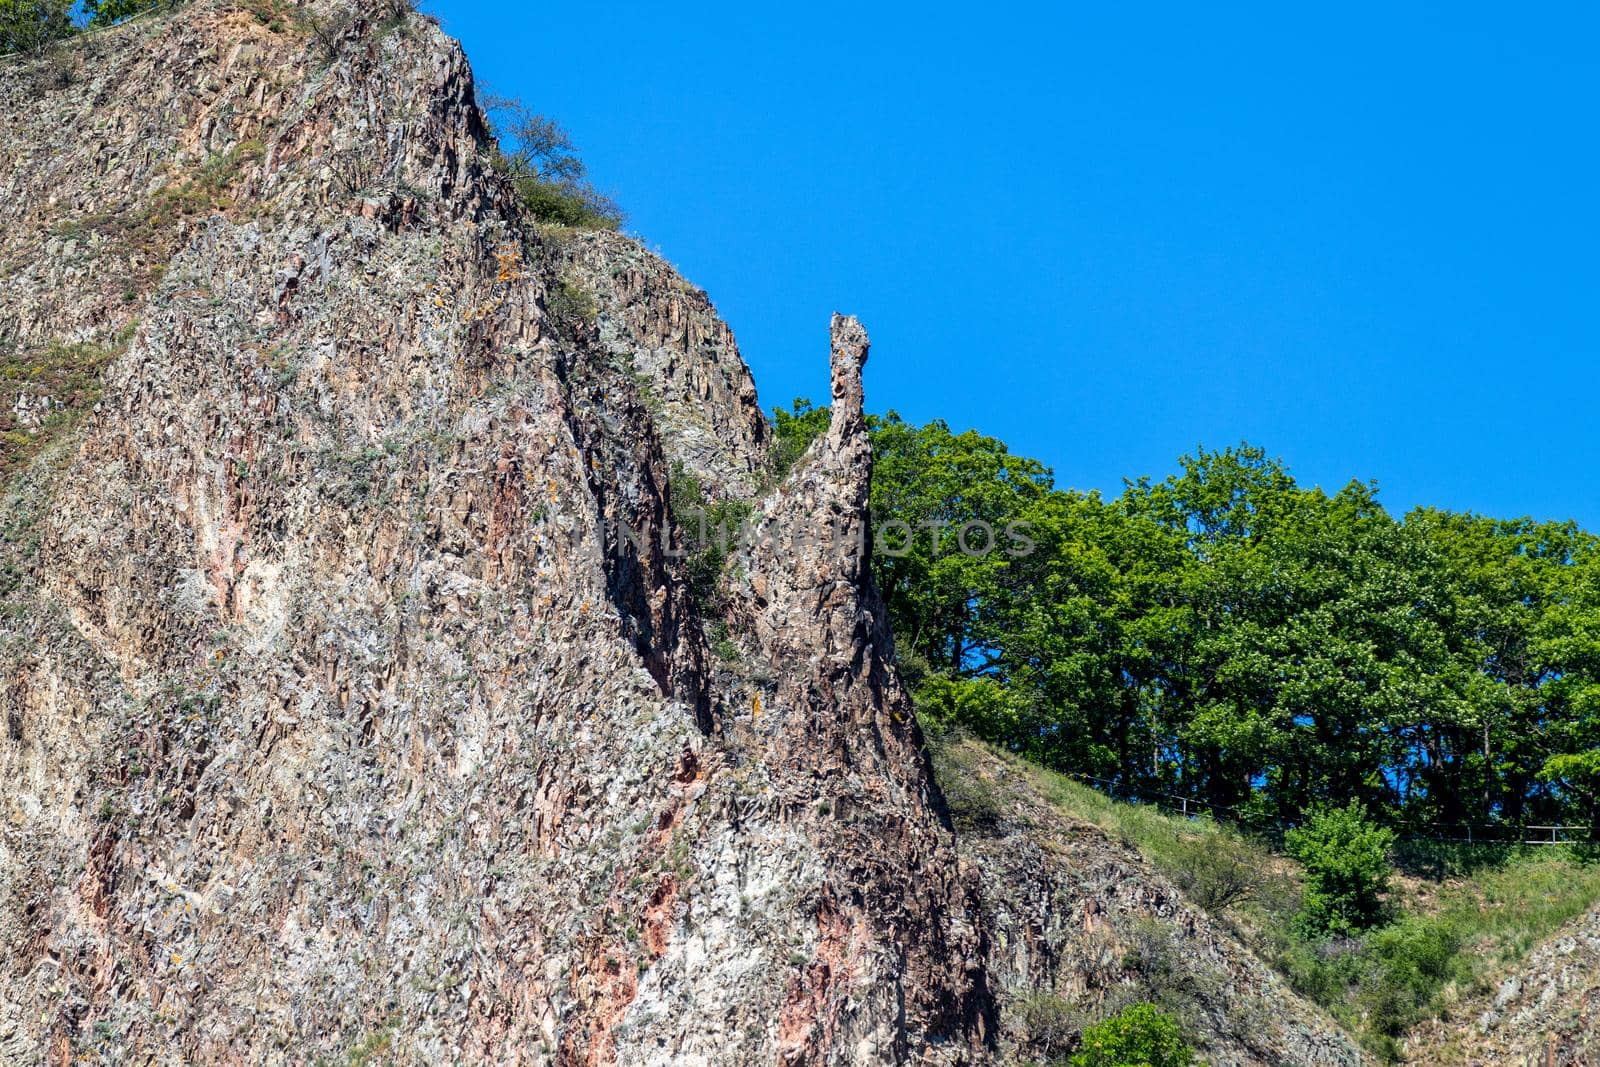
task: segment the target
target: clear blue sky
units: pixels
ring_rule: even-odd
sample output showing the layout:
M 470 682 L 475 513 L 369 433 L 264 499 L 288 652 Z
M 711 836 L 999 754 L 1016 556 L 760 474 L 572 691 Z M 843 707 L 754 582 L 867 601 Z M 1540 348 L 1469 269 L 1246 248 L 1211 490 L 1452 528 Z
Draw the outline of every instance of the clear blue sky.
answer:
M 1424 503 L 1503 516 L 1574 518 L 1600 530 L 1600 139 L 1600 9 L 1588 4 L 1250 5 L 1144 4 L 537 4 L 436 0 L 423 6 L 464 42 L 480 80 L 565 123 L 599 183 L 627 208 L 630 228 L 707 290 L 738 336 L 767 408 L 800 395 L 826 399 L 827 316 L 835 309 L 860 314 L 875 342 L 867 379 L 869 408 L 977 428 L 1051 464 L 1061 485 L 1117 491 L 1124 476 L 1169 473 L 1182 452 L 1249 440 L 1284 458 L 1304 484 L 1377 478 L 1393 511 Z

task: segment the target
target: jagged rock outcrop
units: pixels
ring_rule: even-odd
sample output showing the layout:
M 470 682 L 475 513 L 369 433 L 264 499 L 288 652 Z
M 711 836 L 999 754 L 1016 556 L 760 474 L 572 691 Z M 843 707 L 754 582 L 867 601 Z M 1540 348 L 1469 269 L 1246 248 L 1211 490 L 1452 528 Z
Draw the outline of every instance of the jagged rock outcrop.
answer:
M 767 432 L 731 337 L 701 296 L 623 238 L 581 238 L 566 252 L 520 218 L 493 175 L 464 57 L 427 19 L 401 15 L 343 21 L 332 47 L 224 4 L 199 4 L 79 43 L 65 86 L 10 71 L 5 113 L 3 337 L 22 355 L 80 342 L 108 352 L 96 408 L 31 442 L 39 453 L 6 489 L 3 793 L 6 827 L 0 851 L 0 1042 L 23 1062 L 89 1057 L 289 1063 L 384 1046 L 405 1062 L 721 1063 L 962 1061 L 984 1053 L 976 935 L 959 905 L 919 911 L 895 887 L 915 872 L 929 901 L 957 880 L 905 710 L 884 707 L 885 635 L 821 609 L 798 584 L 767 607 L 866 668 L 838 707 L 783 663 L 770 689 L 774 718 L 746 733 L 712 676 L 665 500 L 672 463 L 702 472 L 728 494 L 754 491 Z M 839 738 L 893 713 L 891 743 L 844 788 L 815 788 L 805 721 Z M 860 426 L 832 439 L 811 469 L 864 516 L 866 441 Z M 838 612 L 870 593 L 858 556 L 816 558 L 806 580 L 835 589 Z M 599 322 L 553 311 L 561 286 L 589 282 Z M 798 516 L 784 487 L 767 504 Z
M 806 967 L 791 988 L 780 1018 L 780 1054 L 807 1059 L 841 1038 L 857 1049 L 860 1062 L 895 1062 L 904 1054 L 892 1020 L 904 1014 L 928 1032 L 985 1040 L 994 1032 L 993 1005 L 982 964 L 985 946 L 971 886 L 958 868 L 946 828 L 937 823 L 930 800 L 930 777 L 909 701 L 890 662 L 887 615 L 871 576 L 868 501 L 872 459 L 861 390 L 869 339 L 857 320 L 835 315 L 832 324 L 832 406 L 830 427 L 758 509 L 760 517 L 731 568 L 729 617 L 739 652 L 733 681 L 724 685 L 724 705 L 739 708 L 737 742 L 774 768 L 786 805 L 811 808 L 820 818 L 809 823 L 813 845 L 827 861 L 831 875 L 818 889 L 818 922 L 831 950 Z M 844 1015 L 832 1007 L 845 999 L 858 1006 Z
M 594 1064 L 979 1063 L 1009 1056 L 990 903 L 942 813 L 868 565 L 869 448 L 860 389 L 868 340 L 854 319 L 833 322 L 833 426 L 791 472 L 769 486 L 769 431 L 734 340 L 703 294 L 626 237 L 565 234 L 531 225 L 488 165 L 490 145 L 462 52 L 425 16 L 316 4 L 195 2 L 0 69 L 0 341 L 5 353 L 0 531 L 0 1062 L 306 1062 L 321 1060 Z M 668 483 L 680 467 L 716 498 L 752 501 L 756 517 L 708 602 L 692 597 Z
M 561 246 L 561 269 L 581 293 L 594 297 L 597 342 L 610 358 L 627 365 L 640 387 L 666 451 L 720 499 L 749 499 L 762 487 L 768 472 L 770 430 L 757 399 L 755 386 L 728 326 L 719 318 L 705 293 L 687 283 L 658 256 L 625 237 L 603 231 L 578 234 Z
M 1409 1036 L 1406 1061 L 1418 1064 L 1448 1063 L 1476 1067 L 1583 1067 L 1600 1061 L 1600 909 L 1578 917 L 1539 946 L 1502 977 L 1490 993 L 1453 1005 L 1446 1020 L 1430 1022 Z

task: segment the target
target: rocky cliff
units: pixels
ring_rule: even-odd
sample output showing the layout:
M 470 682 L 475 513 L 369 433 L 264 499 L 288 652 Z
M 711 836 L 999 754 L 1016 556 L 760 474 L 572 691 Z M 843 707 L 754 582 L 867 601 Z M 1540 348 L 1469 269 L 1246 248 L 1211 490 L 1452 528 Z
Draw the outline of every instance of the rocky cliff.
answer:
M 1600 911 L 1592 911 L 1575 920 L 1540 945 L 1502 977 L 1491 992 L 1453 1005 L 1449 1019 L 1428 1023 L 1412 1034 L 1407 1047 L 1408 1061 L 1417 1064 L 1450 1064 L 1465 1067 L 1583 1067 L 1600 1061 Z
M 781 481 L 770 475 L 769 430 L 732 336 L 704 295 L 627 238 L 536 227 L 496 178 L 468 64 L 434 22 L 402 9 L 195 2 L 0 69 L 0 354 L 4 378 L 0 505 L 0 1062 L 979 1063 L 1011 1056 L 998 973 L 1016 986 L 1017 947 L 995 956 L 996 901 L 1008 893 L 959 855 L 903 688 L 867 558 L 869 451 L 860 390 L 868 338 L 852 318 L 832 322 L 833 426 Z M 693 595 L 668 483 L 681 470 L 714 499 L 747 502 L 755 519 L 706 597 Z M 1285 1054 L 1309 1063 L 1314 1040 Z

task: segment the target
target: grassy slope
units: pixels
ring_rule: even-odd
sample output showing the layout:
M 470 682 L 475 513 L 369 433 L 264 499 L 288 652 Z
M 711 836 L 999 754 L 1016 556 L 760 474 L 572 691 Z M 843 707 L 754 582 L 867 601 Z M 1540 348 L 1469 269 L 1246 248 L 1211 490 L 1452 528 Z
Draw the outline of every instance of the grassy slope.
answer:
M 1060 779 L 972 739 L 945 737 L 931 747 L 938 776 L 958 832 L 958 852 L 980 872 L 993 951 L 991 981 L 1002 1006 L 1000 1042 L 1011 1062 L 1063 1064 L 1087 1027 L 1134 1003 L 1151 1003 L 1177 1021 L 1204 1063 L 1358 1065 L 1357 1049 L 1328 1016 L 1297 995 L 1225 927 L 1193 903 L 1208 891 L 1237 884 L 1232 877 L 1241 869 L 1255 875 L 1266 865 L 1262 855 L 1242 843 L 1222 858 L 1244 857 L 1245 863 L 1212 863 L 1217 835 L 1196 835 L 1185 822 L 1106 802 L 1105 815 L 1152 820 L 1148 833 L 1118 833 L 1116 821 L 1081 818 L 1055 793 Z M 1199 874 L 1191 890 L 1180 889 L 1140 853 L 1131 838 L 1160 845 L 1172 868 Z
M 1380 1060 L 1402 1059 L 1404 1034 L 1415 1025 L 1449 1016 L 1459 1002 L 1492 987 L 1503 973 L 1562 926 L 1600 902 L 1600 863 L 1562 847 L 1514 847 L 1405 843 L 1396 852 L 1398 871 L 1391 895 L 1393 921 L 1357 940 L 1308 944 L 1291 931 L 1298 902 L 1300 873 L 1296 864 L 1261 842 L 1205 819 L 1185 819 L 1144 806 L 1116 801 L 1067 777 L 1001 753 L 1003 758 L 1066 816 L 1089 822 L 1126 841 L 1202 906 L 1230 925 L 1258 955 L 1285 974 L 1299 991 L 1322 1004 Z M 982 818 L 986 800 L 979 787 L 946 762 L 940 779 L 957 822 Z

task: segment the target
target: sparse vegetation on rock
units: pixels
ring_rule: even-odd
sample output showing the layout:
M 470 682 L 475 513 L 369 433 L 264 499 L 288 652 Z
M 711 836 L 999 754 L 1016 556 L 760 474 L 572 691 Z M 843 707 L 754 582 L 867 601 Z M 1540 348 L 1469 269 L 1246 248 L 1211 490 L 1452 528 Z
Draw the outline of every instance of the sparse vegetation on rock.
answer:
M 564 126 L 515 99 L 490 95 L 483 104 L 500 142 L 492 158 L 494 166 L 510 181 L 525 210 L 542 222 L 581 229 L 618 229 L 625 217 L 615 202 L 597 190 L 589 180 L 586 167 Z

